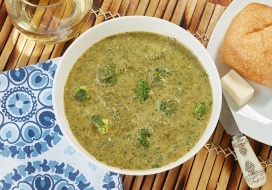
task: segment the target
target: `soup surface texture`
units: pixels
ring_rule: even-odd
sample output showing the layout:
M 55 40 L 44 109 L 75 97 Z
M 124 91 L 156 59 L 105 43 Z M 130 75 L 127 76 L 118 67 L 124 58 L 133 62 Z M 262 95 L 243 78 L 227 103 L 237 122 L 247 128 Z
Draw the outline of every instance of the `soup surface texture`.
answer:
M 98 160 L 115 167 L 130 170 L 134 169 L 139 170 L 161 167 L 177 160 L 188 152 L 201 138 L 209 122 L 212 110 L 212 92 L 208 76 L 195 55 L 176 39 L 157 34 L 145 32 L 127 32 L 105 38 L 90 47 L 77 61 L 70 72 L 65 87 L 64 100 L 66 116 L 73 134 L 81 145 Z M 107 132 L 101 134 L 92 119 L 94 115 L 99 115 L 107 121 L 108 125 Z M 89 97 L 81 101 L 75 98 L 75 91 L 82 86 L 89 92 Z M 201 105 L 205 107 L 203 116 L 196 113 L 196 105 Z

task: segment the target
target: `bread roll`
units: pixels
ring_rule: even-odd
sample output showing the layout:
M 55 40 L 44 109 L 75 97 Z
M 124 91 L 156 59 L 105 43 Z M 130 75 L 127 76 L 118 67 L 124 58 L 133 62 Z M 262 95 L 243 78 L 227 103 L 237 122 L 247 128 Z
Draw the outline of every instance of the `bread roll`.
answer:
M 233 19 L 229 27 L 226 32 L 220 52 L 220 57 L 223 61 L 240 74 L 253 81 L 260 84 L 267 86 L 272 87 L 272 7 L 263 4 L 255 3 L 250 3 L 237 14 Z

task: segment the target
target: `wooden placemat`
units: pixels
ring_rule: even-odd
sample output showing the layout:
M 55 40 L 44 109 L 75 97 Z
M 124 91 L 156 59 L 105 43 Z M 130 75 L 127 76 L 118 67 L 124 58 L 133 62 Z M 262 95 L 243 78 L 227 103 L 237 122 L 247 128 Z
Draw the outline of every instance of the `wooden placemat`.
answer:
M 192 158 L 183 164 L 171 170 L 157 174 L 145 176 L 136 176 L 122 175 L 124 190 L 132 189 L 135 190 L 141 189 L 145 190 L 152 189 L 189 189 L 211 190 L 216 189 L 220 190 L 227 189 L 249 189 L 242 176 L 242 173 L 230 143 L 230 136 L 226 133 L 219 122 L 215 131 L 205 146 Z M 122 16 L 135 15 L 143 15 L 155 17 L 170 21 L 184 28 L 193 35 L 206 47 L 215 25 L 226 8 L 232 0 L 132 0 L 94 0 L 93 11 L 82 33 L 91 27 L 107 20 Z M 52 58 L 61 56 L 75 38 L 65 43 L 54 45 L 46 45 L 33 42 L 22 35 L 14 28 L 7 14 L 4 0 L 0 0 L 0 71 L 9 70 L 29 65 Z M 261 189 L 271 189 L 272 183 L 272 172 L 271 151 L 271 147 L 249 138 L 252 147 L 266 171 L 267 178 L 267 182 Z

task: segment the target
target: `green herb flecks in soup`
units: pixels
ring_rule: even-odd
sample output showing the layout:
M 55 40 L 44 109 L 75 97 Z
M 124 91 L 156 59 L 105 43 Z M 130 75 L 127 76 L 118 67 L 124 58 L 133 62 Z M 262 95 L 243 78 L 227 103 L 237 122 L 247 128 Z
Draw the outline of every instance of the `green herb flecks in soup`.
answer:
M 64 98 L 66 115 L 71 129 L 78 142 L 94 157 L 108 165 L 125 169 L 149 169 L 163 166 L 175 161 L 192 149 L 202 136 L 210 119 L 212 108 L 212 94 L 208 76 L 197 58 L 183 45 L 176 40 L 172 38 L 152 33 L 142 32 L 129 32 L 108 37 L 91 46 L 77 61 L 70 72 L 65 88 Z

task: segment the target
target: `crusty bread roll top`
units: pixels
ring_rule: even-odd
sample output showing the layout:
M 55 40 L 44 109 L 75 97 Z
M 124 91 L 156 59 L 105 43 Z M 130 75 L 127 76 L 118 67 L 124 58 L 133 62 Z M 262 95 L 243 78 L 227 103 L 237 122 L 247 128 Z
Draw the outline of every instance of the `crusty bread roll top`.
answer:
M 250 3 L 235 16 L 226 32 L 222 45 L 220 52 L 220 57 L 223 61 L 240 74 L 251 80 L 263 85 L 267 86 L 272 87 L 272 7 L 265 5 L 257 3 Z

